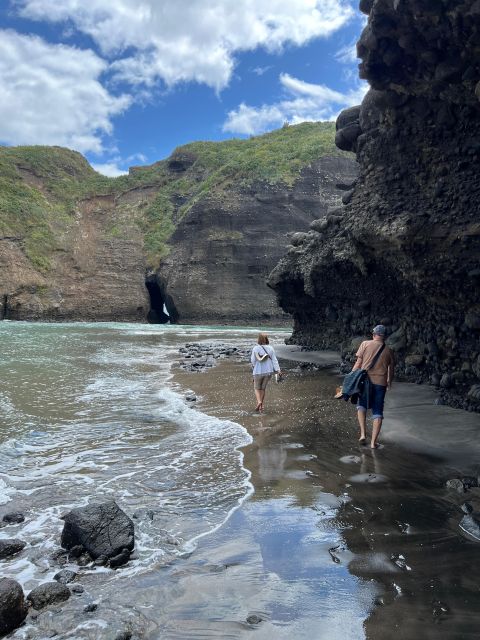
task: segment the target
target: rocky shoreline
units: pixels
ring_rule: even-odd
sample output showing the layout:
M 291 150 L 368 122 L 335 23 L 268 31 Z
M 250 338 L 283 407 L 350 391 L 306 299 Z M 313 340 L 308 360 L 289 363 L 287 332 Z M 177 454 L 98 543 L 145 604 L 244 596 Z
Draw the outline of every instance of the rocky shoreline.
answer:
M 98 610 L 98 603 L 92 600 L 81 583 L 82 568 L 87 566 L 90 571 L 96 567 L 107 566 L 112 569 L 117 569 L 128 562 L 134 549 L 134 522 L 111 500 L 102 504 L 93 504 L 72 510 L 63 517 L 64 525 L 60 542 L 61 548 L 51 553 L 50 566 L 57 565 L 60 569 L 53 577 L 53 581 L 44 582 L 33 589 L 25 596 L 22 587 L 17 581 L 10 578 L 0 578 L 0 638 L 27 622 L 35 627 L 44 609 L 60 605 L 74 595 L 80 598 L 79 605 L 84 614 L 90 614 Z M 26 547 L 26 543 L 17 539 L 1 539 L 0 544 L 0 561 L 18 554 Z M 25 522 L 25 516 L 17 512 L 9 512 L 2 517 L 2 527 Z M 136 636 L 130 631 L 120 631 L 112 636 L 112 640 L 135 640 Z M 65 565 L 74 563 L 79 567 L 78 571 L 66 568 Z

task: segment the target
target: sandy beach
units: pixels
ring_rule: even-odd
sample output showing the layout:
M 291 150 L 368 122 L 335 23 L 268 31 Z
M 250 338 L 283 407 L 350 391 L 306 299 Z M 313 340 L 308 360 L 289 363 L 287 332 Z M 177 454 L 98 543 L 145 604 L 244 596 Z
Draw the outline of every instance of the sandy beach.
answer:
M 462 515 L 460 505 L 466 500 L 477 500 L 475 489 L 463 496 L 445 487 L 446 480 L 476 472 L 478 416 L 434 405 L 434 390 L 398 383 L 388 398 L 381 448 L 375 451 L 358 445 L 354 407 L 332 397 L 339 377 L 330 369 L 337 360 L 335 353 L 309 354 L 292 347 L 278 347 L 287 376 L 285 384 L 269 386 L 265 414 L 255 414 L 249 363 L 222 362 L 205 374 L 176 371 L 174 381 L 181 389 L 195 391 L 200 411 L 241 423 L 254 439 L 244 450 L 244 465 L 250 472 L 254 492 L 223 526 L 200 541 L 194 556 L 175 569 L 179 592 L 161 637 L 238 638 L 255 628 L 257 638 L 384 639 L 394 633 L 398 639 L 429 638 L 467 639 L 477 637 L 480 614 L 480 594 L 476 574 L 471 570 L 479 558 L 479 543 L 465 538 L 458 525 Z M 308 366 L 310 360 L 322 365 L 321 371 Z

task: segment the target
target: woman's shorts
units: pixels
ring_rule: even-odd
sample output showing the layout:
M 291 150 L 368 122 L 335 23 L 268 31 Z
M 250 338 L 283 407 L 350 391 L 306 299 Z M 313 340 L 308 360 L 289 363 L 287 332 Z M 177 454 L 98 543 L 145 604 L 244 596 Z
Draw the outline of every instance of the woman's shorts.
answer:
M 254 380 L 254 389 L 257 390 L 265 390 L 272 376 L 271 372 L 268 374 L 258 374 L 253 376 Z
M 357 410 L 367 411 L 369 407 L 372 411 L 372 418 L 383 418 L 383 413 L 384 403 L 387 387 L 385 386 L 375 384 L 370 382 L 370 384 L 365 386 L 369 389 L 369 398 L 365 397 L 366 393 L 362 394 L 357 405 Z

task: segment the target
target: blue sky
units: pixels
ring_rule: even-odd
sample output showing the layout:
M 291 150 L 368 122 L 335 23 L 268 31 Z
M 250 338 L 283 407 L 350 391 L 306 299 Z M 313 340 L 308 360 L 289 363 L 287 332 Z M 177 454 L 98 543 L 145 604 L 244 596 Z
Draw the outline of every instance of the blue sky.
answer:
M 0 144 L 54 144 L 73 148 L 83 153 L 98 170 L 113 176 L 133 165 L 152 163 L 169 155 L 176 146 L 195 140 L 216 140 L 260 134 L 290 122 L 333 119 L 341 109 L 359 103 L 367 87 L 358 80 L 355 45 L 366 19 L 358 12 L 356 0 L 0 0 L 0 84 L 3 98 L 0 107 Z

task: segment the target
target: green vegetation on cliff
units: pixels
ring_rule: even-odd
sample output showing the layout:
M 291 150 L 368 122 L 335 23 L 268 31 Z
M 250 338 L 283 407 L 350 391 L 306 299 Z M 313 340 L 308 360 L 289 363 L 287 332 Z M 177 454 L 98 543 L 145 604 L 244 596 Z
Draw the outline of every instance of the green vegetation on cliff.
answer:
M 25 253 L 36 269 L 48 270 L 53 251 L 62 250 L 66 235 L 74 220 L 79 204 L 96 196 L 111 196 L 114 211 L 105 223 L 105 234 L 111 238 L 122 236 L 133 223 L 143 232 L 147 264 L 153 268 L 168 251 L 168 241 L 178 222 L 194 204 L 205 197 L 228 192 L 233 186 L 244 187 L 257 182 L 292 185 L 303 168 L 322 156 L 350 155 L 337 149 L 334 144 L 335 128 L 333 123 L 301 123 L 248 139 L 233 139 L 220 142 L 195 142 L 177 148 L 169 158 L 147 167 L 133 168 L 128 175 L 110 179 L 97 173 L 80 153 L 57 147 L 0 147 L 0 236 L 12 238 L 21 243 Z M 149 192 L 148 197 L 135 197 L 135 193 Z
M 303 168 L 322 156 L 329 155 L 333 156 L 348 155 L 336 148 L 334 141 L 334 123 L 303 123 L 295 126 L 286 126 L 272 132 L 245 140 L 234 139 L 216 143 L 208 142 L 197 142 L 187 145 L 180 149 L 198 155 L 198 165 L 211 172 L 207 181 L 211 188 L 226 181 L 240 181 L 244 184 L 261 181 L 273 184 L 281 182 L 291 185 Z
M 79 153 L 59 147 L 31 146 L 33 147 L 0 147 L 0 237 L 7 237 L 21 244 L 26 255 L 34 267 L 44 271 L 50 267 L 50 257 L 53 251 L 61 247 L 63 233 L 69 226 L 76 202 L 81 198 L 111 190 L 110 180 L 94 171 L 84 157 Z
M 195 142 L 176 148 L 170 158 L 189 156 L 195 160 L 192 168 L 196 174 L 204 173 L 203 183 L 207 183 L 209 188 L 221 187 L 226 181 L 240 181 L 245 184 L 260 181 L 265 181 L 271 184 L 281 182 L 292 184 L 303 168 L 322 156 L 348 156 L 352 155 L 338 149 L 335 145 L 335 125 L 329 121 L 286 126 L 266 134 L 245 139 L 232 139 L 218 142 L 202 141 Z M 167 177 L 171 173 L 168 168 L 169 159 L 147 167 L 136 168 L 127 176 L 123 176 L 117 179 L 118 183 L 123 185 L 144 184 Z

